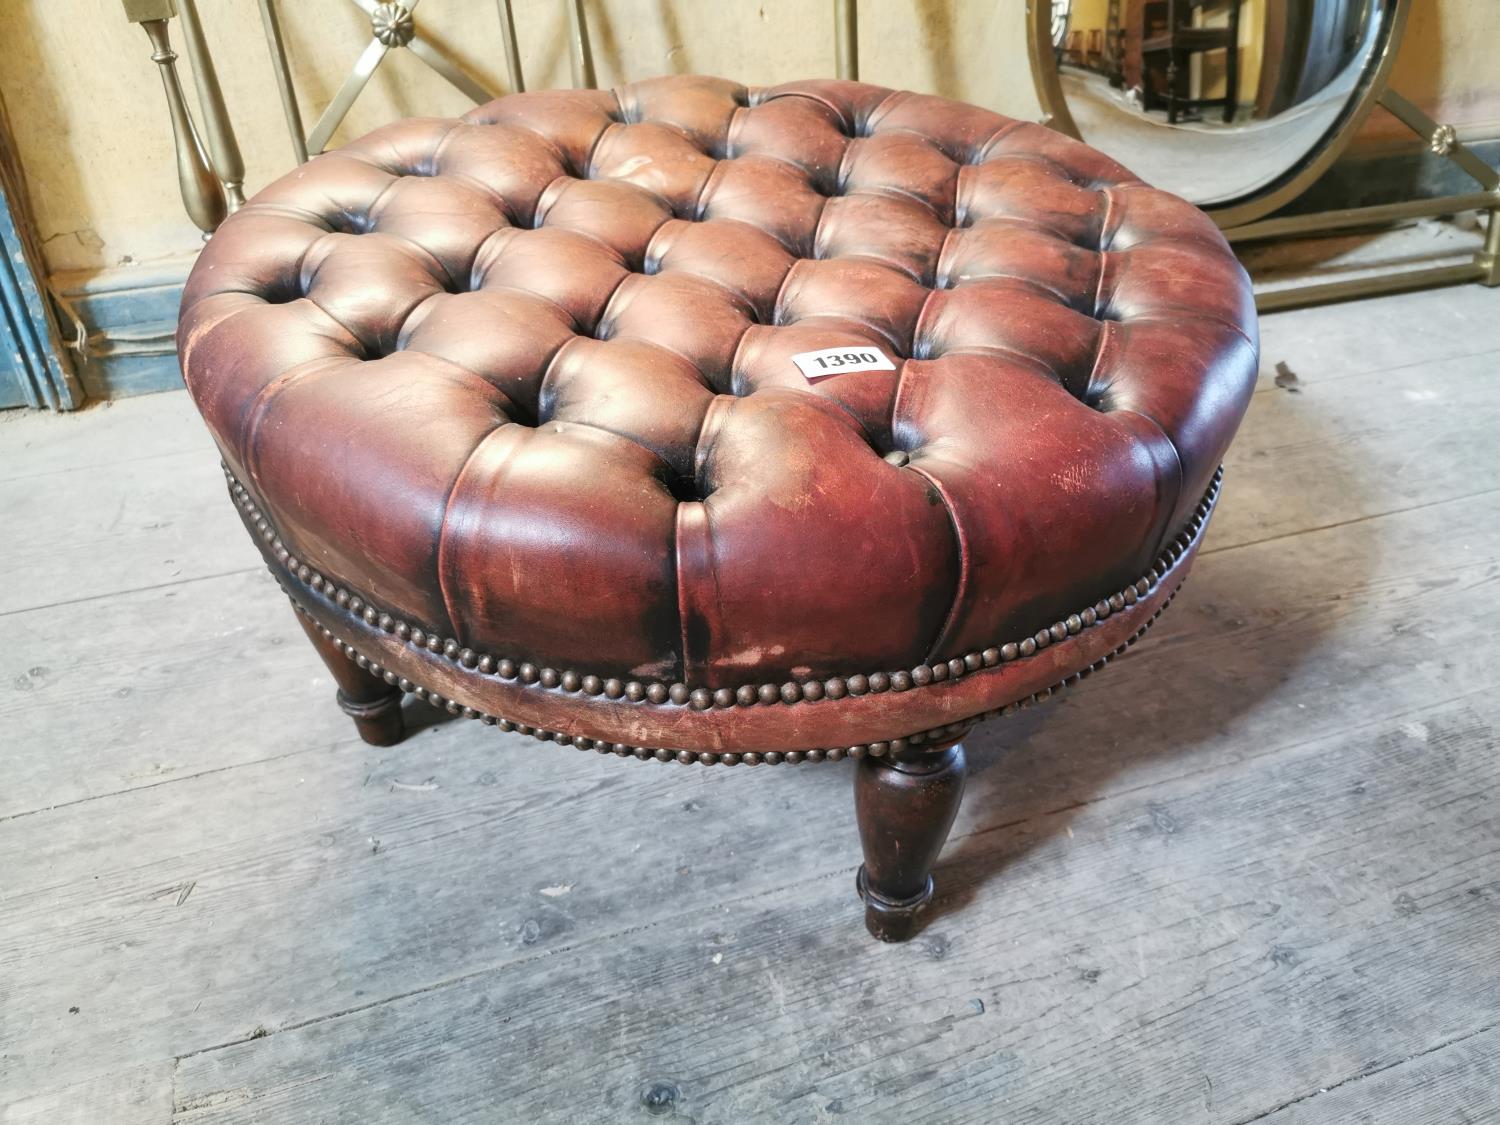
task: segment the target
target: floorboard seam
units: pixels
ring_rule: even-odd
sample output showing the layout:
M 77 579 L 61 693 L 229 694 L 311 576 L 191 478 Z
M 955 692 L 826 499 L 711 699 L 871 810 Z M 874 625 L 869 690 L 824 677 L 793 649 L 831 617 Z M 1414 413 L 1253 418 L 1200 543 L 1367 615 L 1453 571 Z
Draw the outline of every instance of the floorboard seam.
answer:
M 166 582 L 105 592 L 97 594 L 4 610 L 0 610 L 0 618 L 88 603 L 116 597 L 120 597 L 184 585 L 253 573 L 262 569 L 262 565 L 242 567 L 223 572 L 176 579 Z
M 835 870 L 780 884 L 747 895 L 730 897 L 646 922 L 599 934 L 585 940 L 496 964 L 489 965 L 372 1001 L 304 1019 L 275 1028 L 258 1028 L 257 1033 L 185 1052 L 174 1057 L 176 1062 L 252 1042 L 264 1040 L 276 1035 L 367 1011 L 381 1006 L 444 989 L 485 976 L 510 971 L 542 959 L 570 954 L 594 946 L 677 922 L 681 919 L 730 905 L 739 905 L 763 898 L 784 895 L 789 888 L 840 878 L 849 881 L 859 865 L 847 864 Z
M 189 1051 L 175 1057 L 177 1061 L 241 1045 L 278 1034 L 353 1015 L 385 1005 L 443 989 L 488 975 L 508 972 L 544 958 L 568 954 L 634 934 L 645 932 L 687 917 L 728 906 L 740 906 L 768 896 L 785 894 L 788 889 L 831 879 L 848 878 L 858 865 L 848 864 L 841 867 L 743 896 L 733 896 L 652 921 L 603 933 L 579 942 L 512 960 L 486 966 L 365 1003 L 310 1017 L 273 1029 Z M 1031 820 L 1044 819 L 1069 808 L 1085 807 L 1181 780 L 1175 777 L 1160 782 L 1078 803 L 997 826 L 954 835 L 949 840 L 950 845 L 1005 829 Z M 1247 758 L 1237 759 L 1235 765 L 1276 755 L 1335 736 L 1326 735 Z M 1453 702 L 1445 701 L 1405 714 L 1418 713 Z M 1456 698 L 1460 699 L 1491 689 L 1483 688 Z M 1254 1118 L 1236 1125 L 1249 1125 Z
M 1446 356 L 1438 360 L 1421 359 L 1384 368 L 1350 370 L 1341 374 L 1322 376 L 1311 382 L 1297 382 L 1298 390 L 1307 390 L 1357 377 L 1370 377 L 1386 375 L 1416 367 L 1436 366 L 1447 362 L 1475 359 L 1495 355 L 1500 349 L 1487 349 L 1477 352 Z M 1272 382 L 1260 381 L 1257 385 L 1253 395 L 1268 394 L 1277 391 L 1286 392 L 1286 388 L 1278 387 Z M 1263 357 L 1267 350 L 1262 346 Z
M 1292 538 L 1302 535 L 1322 532 L 1374 521 L 1449 504 L 1471 501 L 1500 492 L 1500 488 L 1491 488 L 1476 492 L 1413 505 L 1408 507 L 1367 514 L 1328 524 L 1310 527 L 1218 547 L 1205 545 L 1199 552 L 1198 558 Z
M 335 750 L 360 743 L 356 736 L 322 745 L 311 746 L 277 755 L 234 763 L 168 778 L 105 793 L 95 794 L 56 804 L 23 811 L 0 815 L 0 826 L 15 820 L 115 797 L 127 796 L 165 786 L 194 780 L 237 769 L 280 761 L 303 754 Z
M 1368 721 L 1257 753 L 1247 754 L 1211 767 L 1177 774 L 1141 785 L 1106 793 L 1076 801 L 1045 811 L 951 837 L 950 841 L 974 838 L 1012 828 L 1036 820 L 1042 820 L 1130 796 L 1151 791 L 1162 786 L 1209 775 L 1249 763 L 1260 761 L 1307 747 L 1332 738 L 1344 737 L 1364 729 L 1448 707 L 1477 695 L 1490 694 L 1494 689 L 1493 685 L 1486 685 L 1453 697 L 1429 703 L 1417 708 L 1379 716 Z
M 1325 734 L 1241 757 L 1205 769 L 1186 772 L 1141 785 L 1071 802 L 1048 810 L 951 837 L 952 842 L 1007 830 L 1034 820 L 1042 820 L 1154 789 L 1160 786 L 1214 773 L 1224 769 L 1294 751 L 1337 735 Z M 283 754 L 228 764 L 210 769 L 80 798 L 68 802 L 0 815 L 0 825 L 19 819 L 114 797 L 126 797 L 167 785 L 190 781 L 217 774 L 278 761 L 303 754 L 355 745 L 359 739 L 351 737 L 321 746 L 311 746 Z M 1484 685 L 1467 692 L 1413 709 L 1380 716 L 1340 732 L 1346 734 L 1368 727 L 1442 708 L 1493 690 L 1492 685 Z
M 1492 1023 L 1478 1029 L 1455 1036 L 1425 1049 L 1383 1065 L 1355 1073 L 1331 1085 L 1303 1093 L 1253 1116 L 1236 1121 L 1231 1125 L 1253 1125 L 1287 1109 L 1311 1099 L 1411 1062 L 1488 1032 L 1500 1028 L 1500 1024 Z
M 148 454 L 143 456 L 110 461 L 81 463 L 12 476 L 0 477 L 0 486 L 16 481 L 27 481 L 65 474 L 83 472 L 95 472 L 101 469 L 113 469 L 128 465 L 135 465 L 177 456 L 194 455 L 203 457 L 205 461 L 217 456 L 216 450 L 211 449 L 185 449 Z

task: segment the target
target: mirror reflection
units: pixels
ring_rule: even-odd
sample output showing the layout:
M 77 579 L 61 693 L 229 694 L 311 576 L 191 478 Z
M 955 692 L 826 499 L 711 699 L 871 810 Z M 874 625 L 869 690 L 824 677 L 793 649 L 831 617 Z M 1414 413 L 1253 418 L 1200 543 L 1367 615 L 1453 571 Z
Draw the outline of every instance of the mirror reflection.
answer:
M 1380 56 L 1386 0 L 1053 0 L 1051 14 L 1052 55 L 1067 108 L 1083 140 L 1117 158 L 1142 178 L 1205 206 L 1253 195 L 1307 159 L 1364 90 L 1363 78 Z

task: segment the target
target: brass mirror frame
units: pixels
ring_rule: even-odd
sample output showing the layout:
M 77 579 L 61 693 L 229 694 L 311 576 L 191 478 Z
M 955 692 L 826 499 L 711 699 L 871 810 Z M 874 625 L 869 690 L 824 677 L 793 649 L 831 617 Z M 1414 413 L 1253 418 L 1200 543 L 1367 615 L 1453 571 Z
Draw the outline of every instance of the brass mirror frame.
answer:
M 1334 163 L 1354 137 L 1384 94 L 1409 13 L 1412 0 L 1394 0 L 1384 13 L 1375 56 L 1367 62 L 1356 93 L 1312 152 L 1269 184 L 1224 203 L 1201 206 L 1221 228 L 1238 227 L 1260 219 L 1297 198 Z M 1034 86 L 1045 115 L 1043 123 L 1073 138 L 1084 140 L 1067 105 L 1051 41 L 1049 0 L 1027 0 L 1028 53 Z

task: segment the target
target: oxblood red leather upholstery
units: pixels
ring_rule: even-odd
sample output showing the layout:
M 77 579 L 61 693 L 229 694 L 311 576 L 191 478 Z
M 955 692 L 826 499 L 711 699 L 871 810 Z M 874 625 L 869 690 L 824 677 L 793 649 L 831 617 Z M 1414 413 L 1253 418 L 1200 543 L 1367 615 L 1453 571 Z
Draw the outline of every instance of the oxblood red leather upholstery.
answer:
M 1246 406 L 1256 371 L 1256 325 L 1246 277 L 1211 222 L 1190 205 L 1141 183 L 1106 157 L 1042 127 L 943 99 L 830 80 L 756 89 L 707 78 L 662 78 L 608 91 L 552 91 L 507 96 L 455 120 L 405 120 L 316 159 L 271 185 L 225 223 L 204 250 L 185 291 L 178 341 L 185 378 L 228 463 L 296 558 L 364 595 L 375 608 L 466 648 L 551 668 L 710 689 L 913 667 L 1028 635 L 1139 578 L 1199 504 Z M 833 345 L 880 348 L 897 368 L 808 381 L 789 357 Z

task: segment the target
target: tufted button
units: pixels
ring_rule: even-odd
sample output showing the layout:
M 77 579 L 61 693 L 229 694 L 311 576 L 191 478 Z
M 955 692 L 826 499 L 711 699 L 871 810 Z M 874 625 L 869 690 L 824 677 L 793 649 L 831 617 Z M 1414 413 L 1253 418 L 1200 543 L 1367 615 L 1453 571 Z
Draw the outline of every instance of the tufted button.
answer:
M 1070 138 L 972 106 L 857 83 L 817 81 L 754 89 L 718 79 L 666 77 L 608 91 L 547 91 L 503 97 L 456 120 L 404 120 L 316 159 L 256 195 L 207 244 L 185 290 L 178 341 L 185 378 L 233 473 L 257 486 L 278 545 L 332 588 L 362 590 L 375 614 L 472 667 L 588 700 L 694 709 L 796 705 L 801 713 L 982 674 L 1066 639 L 1144 596 L 1131 585 L 1187 527 L 1245 407 L 1256 370 L 1255 322 L 1246 277 L 1206 217 Z M 808 373 L 795 358 L 830 347 L 873 358 L 849 372 Z

